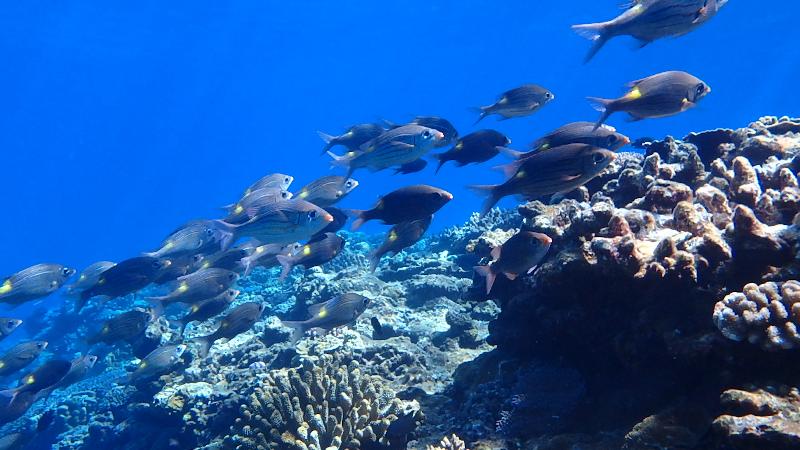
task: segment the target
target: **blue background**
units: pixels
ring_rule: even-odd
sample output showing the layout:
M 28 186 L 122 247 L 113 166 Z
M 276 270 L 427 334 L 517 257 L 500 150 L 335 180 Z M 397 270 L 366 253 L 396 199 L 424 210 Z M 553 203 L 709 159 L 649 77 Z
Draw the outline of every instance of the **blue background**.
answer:
M 257 0 L 230 2 L 173 1 L 109 2 L 7 1 L 0 19 L 0 135 L 2 211 L 0 273 L 6 274 L 42 261 L 60 262 L 79 268 L 100 259 L 120 260 L 157 246 L 165 234 L 189 219 L 219 216 L 219 206 L 234 201 L 245 186 L 265 173 L 276 171 L 296 176 L 295 189 L 330 170 L 328 157 L 318 157 L 322 144 L 315 130 L 338 133 L 350 124 L 385 118 L 399 122 L 418 114 L 446 116 L 465 134 L 475 129 L 472 107 L 492 103 L 500 92 L 530 81 L 550 88 L 558 98 L 532 117 L 503 122 L 490 118 L 480 124 L 507 133 L 519 149 L 544 132 L 573 120 L 595 120 L 597 115 L 584 99 L 587 95 L 614 97 L 628 81 L 669 69 L 687 70 L 708 82 L 714 91 L 699 107 L 678 117 L 628 124 L 620 114 L 609 121 L 631 137 L 674 135 L 710 128 L 744 126 L 761 115 L 797 115 L 799 67 L 794 18 L 800 11 L 798 2 L 782 2 L 780 8 L 751 1 L 733 0 L 710 22 L 687 36 L 659 41 L 640 51 L 630 38 L 614 38 L 588 66 L 581 63 L 591 43 L 570 31 L 571 24 L 608 20 L 618 14 L 620 0 L 526 1 L 322 1 L 282 2 Z M 435 228 L 462 222 L 483 200 L 464 189 L 465 184 L 500 182 L 500 175 L 487 169 L 503 158 L 481 166 L 458 169 L 448 164 L 437 177 L 430 166 L 424 173 L 404 177 L 357 172 L 361 185 L 342 206 L 368 208 L 378 195 L 405 184 L 427 182 L 450 190 L 457 198 L 436 217 Z

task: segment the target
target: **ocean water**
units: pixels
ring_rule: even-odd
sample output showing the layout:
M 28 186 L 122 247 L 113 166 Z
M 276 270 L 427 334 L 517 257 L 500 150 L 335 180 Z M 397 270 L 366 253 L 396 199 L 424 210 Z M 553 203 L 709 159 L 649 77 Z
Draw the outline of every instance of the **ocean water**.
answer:
M 691 131 L 743 126 L 762 115 L 796 115 L 800 96 L 796 86 L 800 68 L 794 27 L 800 4 L 731 0 L 713 20 L 684 37 L 660 40 L 640 50 L 630 37 L 613 38 L 588 65 L 582 61 L 591 44 L 570 30 L 570 25 L 610 19 L 620 12 L 619 0 L 527 1 L 439 0 L 388 2 L 306 0 L 302 2 L 250 1 L 225 2 L 191 1 L 115 3 L 32 1 L 6 3 L 0 16 L 0 116 L 2 219 L 0 230 L 0 273 L 9 274 L 38 262 L 58 262 L 80 269 L 97 260 L 121 260 L 156 248 L 169 231 L 190 219 L 222 217 L 221 206 L 235 201 L 244 187 L 268 172 L 293 174 L 295 189 L 322 175 L 340 173 L 320 151 L 323 145 L 316 131 L 338 134 L 351 124 L 386 119 L 402 123 L 420 114 L 448 118 L 463 135 L 481 128 L 497 129 L 512 138 L 512 148 L 524 149 L 530 141 L 566 122 L 598 118 L 585 96 L 616 97 L 626 82 L 666 70 L 685 70 L 708 82 L 714 90 L 696 109 L 674 117 L 630 123 L 619 113 L 608 121 L 631 138 L 681 136 Z M 502 176 L 489 168 L 506 160 L 502 155 L 487 163 L 458 169 L 451 162 L 434 175 L 435 163 L 420 173 L 405 176 L 357 171 L 360 186 L 339 206 L 368 209 L 380 195 L 407 184 L 426 183 L 451 191 L 456 198 L 436 215 L 431 232 L 459 224 L 480 208 L 483 199 L 466 189 L 467 184 L 499 183 Z M 476 126 L 474 107 L 492 103 L 501 92 L 524 83 L 537 83 L 555 92 L 556 100 L 530 117 L 504 121 L 489 117 Z M 28 318 L 33 308 L 30 304 L 14 309 L 0 304 L 0 314 Z M 55 308 L 66 300 L 58 293 L 42 301 L 45 308 Z M 367 233 L 383 233 L 387 228 L 370 223 Z M 22 329 L 7 345 L 35 331 Z M 499 206 L 512 207 L 515 201 L 506 199 Z

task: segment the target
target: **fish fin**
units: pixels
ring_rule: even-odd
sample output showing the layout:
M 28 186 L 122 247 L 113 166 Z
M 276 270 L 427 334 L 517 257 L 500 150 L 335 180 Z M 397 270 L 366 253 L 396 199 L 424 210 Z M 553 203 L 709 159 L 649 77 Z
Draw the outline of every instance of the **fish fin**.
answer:
M 611 105 L 613 104 L 614 100 L 607 99 L 595 97 L 587 97 L 587 99 L 595 110 L 601 112 L 601 116 L 595 125 L 593 130 L 597 130 L 605 122 L 612 112 Z
M 486 292 L 487 296 L 490 292 L 496 279 L 496 274 L 492 272 L 490 266 L 475 266 L 474 269 L 479 275 L 485 278 L 486 288 Z
M 479 114 L 478 118 L 475 122 L 476 125 L 491 113 L 489 111 L 491 107 L 487 106 L 480 106 L 482 107 L 478 107 L 470 108 L 470 110 L 474 112 Z
M 632 115 L 633 114 L 629 114 L 626 121 L 630 123 L 637 122 L 644 120 L 644 118 Z
M 307 330 L 307 326 L 305 322 L 297 321 L 281 321 L 282 326 L 289 328 L 293 330 L 290 342 L 293 345 L 297 343 L 305 334 Z
M 174 326 L 178 328 L 179 330 L 179 335 L 183 335 L 186 325 L 186 323 L 181 319 L 173 319 L 175 320 L 170 320 L 167 322 L 171 325 L 169 326 Z
M 389 130 L 397 128 L 402 125 L 398 125 L 398 124 L 386 119 L 380 119 L 381 124 L 385 129 L 389 129 Z
M 335 144 L 331 143 L 335 138 L 336 137 L 325 133 L 321 131 L 316 131 L 319 136 L 325 143 L 326 144 L 321 153 L 322 154 L 324 154 L 328 152 Z
M 144 299 L 151 305 L 152 313 L 154 317 L 161 317 L 164 313 L 164 305 L 160 297 L 148 297 Z
M 254 267 L 255 266 L 253 262 L 250 258 L 245 258 L 241 261 L 247 260 L 243 263 L 243 277 L 247 277 L 251 274 Z
M 11 405 L 16 398 L 19 391 L 16 389 L 8 389 L 0 391 L 0 404 Z
M 438 161 L 438 165 L 435 171 L 435 174 L 438 174 L 440 170 L 443 166 L 448 160 L 444 159 L 444 157 L 445 153 L 441 153 L 439 154 L 435 154 L 431 155 L 434 159 Z
M 512 273 L 504 273 L 505 277 L 512 281 L 516 280 L 516 279 L 518 276 L 518 274 Z
M 535 265 L 528 270 L 526 274 L 529 275 L 535 272 L 538 268 L 538 267 L 539 266 Z
M 593 46 L 587 54 L 584 60 L 584 63 L 588 63 L 599 51 L 603 47 L 610 37 L 607 31 L 608 22 L 602 22 L 598 23 L 573 25 L 572 28 L 577 34 L 592 41 L 593 41 Z
M 221 251 L 226 251 L 235 241 L 236 232 L 238 225 L 231 224 L 222 220 L 214 220 L 213 222 L 217 228 L 221 230 L 224 234 L 220 242 L 220 247 Z
M 279 277 L 279 281 L 283 282 L 287 277 L 291 271 L 293 267 L 291 257 L 283 255 L 278 255 L 276 258 L 282 267 L 282 271 Z
M 493 260 L 497 260 L 500 258 L 502 250 L 502 246 L 498 245 L 492 249 L 490 254 Z
M 208 354 L 211 344 L 208 336 L 201 336 L 203 337 L 198 337 L 191 340 L 191 342 L 197 344 L 198 355 L 202 358 L 205 358 Z
M 351 231 L 356 231 L 366 222 L 366 218 L 364 216 L 367 211 L 363 210 L 347 209 L 349 210 L 343 210 L 344 213 L 349 216 L 356 219 L 351 226 Z
M 497 193 L 497 189 L 500 185 L 472 185 L 467 187 L 480 195 L 486 195 L 487 197 L 482 209 L 481 217 L 485 216 L 496 204 L 501 198 Z
M 370 252 L 368 258 L 370 266 L 370 273 L 374 273 L 376 270 L 380 262 L 381 257 L 380 256 L 377 250 L 373 250 L 375 251 Z
M 349 168 L 350 164 L 350 159 L 346 156 L 341 156 L 337 155 L 330 151 L 325 152 L 332 158 L 331 165 L 333 167 L 342 167 Z
M 327 302 L 322 302 L 324 303 L 319 303 L 311 305 L 308 307 L 307 312 L 310 317 L 314 317 L 318 315 L 322 310 L 324 308 L 327 306 L 335 306 L 335 303 Z
M 514 159 L 519 159 L 524 156 L 528 152 L 519 151 L 503 146 L 497 146 L 496 148 L 499 152 L 508 157 Z
M 519 167 L 518 161 L 507 164 L 492 167 L 493 170 L 501 171 L 506 178 L 509 178 L 515 174 Z

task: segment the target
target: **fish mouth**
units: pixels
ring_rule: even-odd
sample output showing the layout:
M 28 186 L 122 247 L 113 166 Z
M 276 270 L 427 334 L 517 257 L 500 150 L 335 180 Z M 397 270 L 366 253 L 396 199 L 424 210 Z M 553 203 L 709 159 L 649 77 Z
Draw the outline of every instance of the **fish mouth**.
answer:
M 630 144 L 631 142 L 630 138 L 626 136 L 623 135 L 621 140 L 621 144 L 620 147 L 622 147 Z
M 453 199 L 455 197 L 450 192 L 444 191 L 443 194 L 444 197 L 449 201 Z
M 322 217 L 324 221 L 329 223 L 334 221 L 334 219 L 332 215 L 328 213 L 325 213 Z
M 444 140 L 445 134 L 440 131 L 437 130 L 434 134 L 436 140 Z

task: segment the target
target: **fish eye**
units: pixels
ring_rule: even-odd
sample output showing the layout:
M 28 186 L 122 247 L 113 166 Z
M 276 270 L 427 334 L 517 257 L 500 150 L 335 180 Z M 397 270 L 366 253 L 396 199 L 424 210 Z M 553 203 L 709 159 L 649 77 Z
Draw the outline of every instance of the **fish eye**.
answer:
M 288 176 L 284 178 L 284 183 L 288 184 L 292 182 L 291 177 Z
M 368 305 L 370 301 L 368 298 L 364 298 L 362 301 L 362 302 L 364 305 Z
M 552 98 L 552 94 L 550 92 L 546 92 L 548 93 L 545 93 L 545 97 L 546 99 L 550 99 Z
M 701 83 L 697 85 L 695 93 L 696 93 L 696 96 L 700 96 L 706 91 L 706 87 L 704 83 Z
M 65 267 L 66 268 L 62 268 L 62 274 L 65 275 L 65 276 L 70 274 L 70 269 Z
M 15 326 L 15 322 L 11 320 L 7 322 L 7 326 L 10 328 L 14 327 Z
M 598 164 L 602 163 L 605 159 L 604 155 L 601 153 L 595 153 L 592 158 L 592 160 L 594 164 Z
M 156 268 L 160 268 L 162 265 L 162 261 L 158 260 L 152 263 L 152 266 Z
M 350 187 L 352 186 L 352 181 L 350 181 L 348 180 L 345 184 L 345 186 L 349 188 Z
M 209 228 L 207 229 L 206 230 L 206 234 L 209 236 L 213 235 L 213 229 Z
M 317 212 L 314 210 L 313 210 L 309 212 L 309 218 L 311 219 L 315 219 L 317 216 Z
M 607 137 L 607 144 L 610 146 L 612 146 L 617 143 L 618 140 L 616 136 L 615 135 L 611 135 Z
M 423 130 L 422 137 L 425 139 L 427 139 L 431 137 L 431 133 L 429 131 L 425 130 L 424 132 Z

